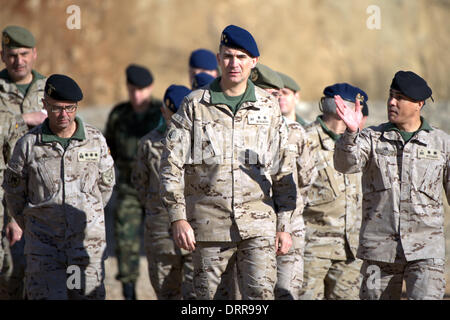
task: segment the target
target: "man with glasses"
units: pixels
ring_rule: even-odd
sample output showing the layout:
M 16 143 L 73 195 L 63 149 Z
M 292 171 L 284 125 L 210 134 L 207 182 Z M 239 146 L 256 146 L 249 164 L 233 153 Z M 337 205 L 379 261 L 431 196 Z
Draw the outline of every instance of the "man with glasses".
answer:
M 104 208 L 110 198 L 115 181 L 113 163 L 105 140 L 100 131 L 82 121 L 76 114 L 77 104 L 83 97 L 82 91 L 74 80 L 64 75 L 51 75 L 46 82 L 43 104 L 48 113 L 48 118 L 40 125 L 32 129 L 18 141 L 6 171 L 3 185 L 8 212 L 12 215 L 23 230 L 25 235 L 26 275 L 26 291 L 28 299 L 105 299 L 104 278 L 104 263 L 106 246 Z

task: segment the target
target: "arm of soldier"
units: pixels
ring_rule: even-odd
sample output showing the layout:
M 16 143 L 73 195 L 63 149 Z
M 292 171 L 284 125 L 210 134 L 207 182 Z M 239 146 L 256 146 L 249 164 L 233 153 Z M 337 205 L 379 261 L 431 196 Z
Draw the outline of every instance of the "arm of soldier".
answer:
M 446 194 L 447 200 L 447 202 L 450 206 L 450 152 L 447 151 L 447 155 L 446 153 L 447 158 L 446 165 L 444 169 L 444 189 Z
M 10 244 L 10 246 L 13 246 L 18 240 L 19 242 L 23 234 L 23 232 L 22 230 L 14 219 L 13 219 L 7 224 L 6 229 L 6 236 Z
M 25 225 L 23 213 L 27 200 L 27 189 L 28 173 L 26 165 L 26 158 L 25 151 L 27 148 L 23 140 L 19 140 L 15 146 L 13 153 L 6 169 L 2 186 L 4 190 L 5 194 L 6 209 L 9 215 L 16 221 L 20 228 L 24 229 Z
M 160 192 L 162 203 L 167 210 L 172 224 L 173 238 L 178 247 L 191 251 L 195 249 L 195 240 L 194 233 L 191 226 L 187 221 L 185 200 L 184 193 L 184 166 L 192 158 L 190 154 L 192 141 L 191 140 L 193 126 L 190 102 L 189 103 L 186 97 L 177 113 L 173 115 L 167 133 L 164 143 L 160 166 L 160 177 L 161 187 Z
M 110 153 L 114 158 L 116 154 L 115 140 L 114 138 L 115 126 L 115 115 L 114 110 L 116 109 L 113 109 L 110 113 L 106 122 L 104 136 L 105 138 L 110 151 Z
M 139 199 L 142 205 L 146 204 L 149 191 L 149 185 L 150 181 L 149 176 L 149 165 L 151 158 L 151 154 L 149 151 L 149 143 L 150 143 L 148 139 L 141 139 L 138 145 L 137 153 L 135 161 L 131 171 L 131 181 L 133 185 L 137 191 Z
M 98 170 L 99 170 L 99 179 L 97 182 L 102 198 L 104 208 L 110 199 L 112 194 L 115 183 L 115 179 L 114 162 L 112 157 L 111 157 L 109 149 L 105 139 L 101 134 L 100 137 L 100 158 Z
M 300 194 L 303 199 L 305 205 L 308 191 L 317 177 L 318 173 L 317 168 L 317 155 L 312 147 L 313 144 L 308 137 L 304 129 L 301 127 L 296 131 L 295 140 L 297 144 L 297 152 L 296 163 L 298 182 L 298 186 Z

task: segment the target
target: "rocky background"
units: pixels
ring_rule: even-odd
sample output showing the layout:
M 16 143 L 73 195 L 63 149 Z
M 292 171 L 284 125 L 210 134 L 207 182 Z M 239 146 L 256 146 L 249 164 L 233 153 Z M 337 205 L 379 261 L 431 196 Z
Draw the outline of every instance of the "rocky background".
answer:
M 114 0 L 80 1 L 56 0 L 0 0 L 0 29 L 12 24 L 28 27 L 37 38 L 38 60 L 36 69 L 43 74 L 64 73 L 73 76 L 83 89 L 85 97 L 79 112 L 87 121 L 103 130 L 107 115 L 114 104 L 126 98 L 124 70 L 129 63 L 143 64 L 151 69 L 155 78 L 155 96 L 161 97 L 168 86 L 173 83 L 188 85 L 187 65 L 190 52 L 198 48 L 206 48 L 217 52 L 220 33 L 226 25 L 235 24 L 248 29 L 255 37 L 261 53 L 261 62 L 296 79 L 301 87 L 302 103 L 297 111 L 308 121 L 314 120 L 318 112 L 317 102 L 325 86 L 338 82 L 348 82 L 364 89 L 369 97 L 370 114 L 368 125 L 385 122 L 387 92 L 394 73 L 399 70 L 412 70 L 424 77 L 433 90 L 434 103 L 428 102 L 423 113 L 430 122 L 449 133 L 450 89 L 449 77 L 450 65 L 450 0 L 209 0 L 136 0 L 120 1 Z M 111 256 L 106 265 L 108 299 L 121 299 L 119 283 L 114 279 L 116 264 L 113 254 L 114 243 L 109 223 L 108 236 Z M 141 277 L 138 287 L 138 298 L 155 299 L 146 271 L 146 263 L 143 257 Z M 447 205 L 446 215 L 447 253 L 450 253 L 450 212 Z M 450 266 L 447 270 L 447 287 L 450 294 Z M 111 222 L 111 212 L 107 211 L 107 219 Z

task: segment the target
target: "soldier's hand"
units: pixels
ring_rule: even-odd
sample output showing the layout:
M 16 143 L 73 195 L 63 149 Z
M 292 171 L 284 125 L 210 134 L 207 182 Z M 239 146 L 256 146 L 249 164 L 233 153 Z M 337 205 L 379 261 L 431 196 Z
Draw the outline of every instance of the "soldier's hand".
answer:
M 47 118 L 47 114 L 45 112 L 39 111 L 35 111 L 37 112 L 32 112 L 23 114 L 22 117 L 27 125 L 32 126 L 36 126 L 40 124 Z
M 194 232 L 192 228 L 189 223 L 185 220 L 177 220 L 172 223 L 172 228 L 173 238 L 177 246 L 183 249 L 190 251 L 194 251 L 196 242 L 195 239 Z
M 350 132 L 356 132 L 359 127 L 363 117 L 359 100 L 355 99 L 356 100 L 355 105 L 355 110 L 345 104 L 341 97 L 338 94 L 333 97 L 337 107 L 336 108 L 337 113 L 342 120 L 343 120 L 347 127 Z
M 283 255 L 287 254 L 289 250 L 292 245 L 292 239 L 290 233 L 286 232 L 277 232 L 276 237 L 275 243 L 276 253 L 278 255 Z
M 6 236 L 9 241 L 11 247 L 12 246 L 13 246 L 18 240 L 19 242 L 23 234 L 23 231 L 15 221 L 12 221 L 8 223 L 6 227 Z

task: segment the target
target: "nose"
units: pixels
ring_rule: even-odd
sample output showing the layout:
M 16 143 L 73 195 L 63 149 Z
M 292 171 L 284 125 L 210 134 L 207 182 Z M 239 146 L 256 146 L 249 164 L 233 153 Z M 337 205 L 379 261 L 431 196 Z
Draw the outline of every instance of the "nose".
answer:
M 397 103 L 397 99 L 393 98 L 395 97 L 390 97 L 388 100 L 388 105 L 391 106 L 395 106 Z

